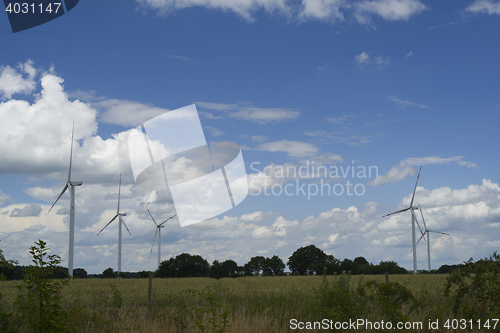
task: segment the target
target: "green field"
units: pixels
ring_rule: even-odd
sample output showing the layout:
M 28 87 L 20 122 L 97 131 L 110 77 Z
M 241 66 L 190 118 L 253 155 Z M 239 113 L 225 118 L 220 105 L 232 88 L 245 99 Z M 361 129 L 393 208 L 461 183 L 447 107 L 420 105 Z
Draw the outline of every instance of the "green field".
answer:
M 306 331 L 290 328 L 290 320 L 317 322 L 335 315 L 335 311 L 326 313 L 317 302 L 323 292 L 317 290 L 322 283 L 323 276 L 284 276 L 280 277 L 257 277 L 227 278 L 218 280 L 207 278 L 153 279 L 153 293 L 151 315 L 148 315 L 148 279 L 76 279 L 63 289 L 63 297 L 67 308 L 80 307 L 80 311 L 72 317 L 74 321 L 72 325 L 74 332 L 200 332 L 195 323 L 196 307 L 205 308 L 209 306 L 206 297 L 191 291 L 207 291 L 209 287 L 216 295 L 216 299 L 222 307 L 228 305 L 229 313 L 228 319 L 230 327 L 227 332 L 249 332 L 257 333 Z M 413 300 L 400 306 L 400 317 L 410 321 L 420 321 L 425 328 L 430 318 L 433 322 L 438 318 L 441 324 L 447 319 L 453 318 L 450 300 L 443 295 L 447 275 L 422 275 L 390 275 L 390 282 L 397 282 L 412 292 Z M 371 300 L 367 294 L 358 304 L 366 306 L 356 314 L 373 322 L 388 318 L 380 303 Z M 16 297 L 18 281 L 5 281 L 0 284 L 4 309 L 13 310 L 13 303 Z M 384 275 L 362 276 L 363 281 L 375 280 L 380 283 L 384 282 Z M 216 315 L 205 314 L 201 320 L 203 325 L 209 325 L 210 316 L 219 320 L 221 308 Z M 351 276 L 349 281 L 352 290 L 356 290 L 360 276 Z M 339 299 L 338 303 L 343 309 L 350 306 L 345 299 Z M 384 330 L 364 329 L 348 331 L 379 332 Z M 338 281 L 339 277 L 327 276 L 329 282 Z M 306 332 L 315 332 L 326 331 L 320 329 L 313 329 Z M 344 315 L 344 319 L 359 320 Z M 440 332 L 448 331 L 440 326 Z M 474 329 L 474 332 L 485 331 Z

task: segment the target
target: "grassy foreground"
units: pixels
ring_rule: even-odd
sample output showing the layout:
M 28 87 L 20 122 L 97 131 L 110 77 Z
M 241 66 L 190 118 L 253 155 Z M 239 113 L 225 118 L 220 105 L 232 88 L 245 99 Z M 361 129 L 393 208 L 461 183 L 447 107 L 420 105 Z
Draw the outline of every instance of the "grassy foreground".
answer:
M 255 333 L 288 332 L 306 331 L 311 333 L 328 331 L 319 329 L 303 330 L 290 328 L 290 320 L 295 319 L 302 322 L 319 322 L 326 318 L 333 320 L 339 310 L 343 315 L 342 319 L 368 319 L 373 322 L 388 318 L 423 322 L 423 331 L 442 332 L 449 331 L 441 325 L 448 319 L 453 318 L 450 300 L 443 296 L 447 275 L 390 275 L 390 282 L 397 282 L 408 289 L 413 296 L 412 302 L 394 303 L 398 309 L 385 308 L 385 303 L 370 302 L 367 294 L 366 301 L 358 298 L 358 304 L 350 303 L 349 294 L 341 294 L 348 289 L 338 284 L 339 277 L 329 276 L 325 278 L 331 283 L 337 282 L 340 307 L 325 313 L 318 300 L 327 293 L 322 276 L 302 276 L 226 278 L 218 280 L 207 278 L 153 279 L 153 299 L 150 317 L 148 313 L 148 279 L 73 279 L 63 290 L 63 298 L 67 308 L 78 307 L 82 309 L 72 316 L 72 328 L 77 332 L 211 332 L 210 319 L 222 325 L 224 305 L 227 307 L 228 332 Z M 13 304 L 17 294 L 17 281 L 0 282 L 0 292 L 3 296 L 2 302 L 5 310 L 14 310 Z M 346 280 L 354 291 L 359 284 L 360 276 L 352 276 Z M 362 276 L 363 281 L 375 280 L 380 283 L 384 282 L 384 275 Z M 429 319 L 433 321 L 439 318 L 440 330 L 427 329 Z M 379 332 L 387 330 L 362 328 L 351 332 Z M 478 332 L 487 331 L 475 329 L 466 331 Z M 212 300 L 207 288 L 212 288 Z M 347 310 L 352 311 L 352 318 Z

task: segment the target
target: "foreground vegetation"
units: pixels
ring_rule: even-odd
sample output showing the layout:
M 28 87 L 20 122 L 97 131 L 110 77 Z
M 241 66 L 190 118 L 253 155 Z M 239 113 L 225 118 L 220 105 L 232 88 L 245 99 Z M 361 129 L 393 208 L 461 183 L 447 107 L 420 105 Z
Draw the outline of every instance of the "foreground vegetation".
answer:
M 0 283 L 0 332 L 90 332 L 237 332 L 260 333 L 305 331 L 298 328 L 312 326 L 307 332 L 344 331 L 353 327 L 341 324 L 362 319 L 376 324 L 370 328 L 365 325 L 347 331 L 354 332 L 382 332 L 399 331 L 379 325 L 383 321 L 388 324 L 420 322 L 423 326 L 413 327 L 405 331 L 443 332 L 464 326 L 463 332 L 500 332 L 500 324 L 493 320 L 500 317 L 500 257 L 495 253 L 491 257 L 476 262 L 468 261 L 462 269 L 449 274 L 388 275 L 388 281 L 381 275 L 351 275 L 344 273 L 337 275 L 280 276 L 225 278 L 152 278 L 152 300 L 148 302 L 149 279 L 48 279 L 60 259 L 54 255 L 48 255 L 44 242 L 40 241 L 31 250 L 35 263 L 26 274 L 23 281 L 5 281 Z M 429 328 L 429 322 L 440 321 L 436 329 Z M 340 324 L 336 329 L 334 323 Z

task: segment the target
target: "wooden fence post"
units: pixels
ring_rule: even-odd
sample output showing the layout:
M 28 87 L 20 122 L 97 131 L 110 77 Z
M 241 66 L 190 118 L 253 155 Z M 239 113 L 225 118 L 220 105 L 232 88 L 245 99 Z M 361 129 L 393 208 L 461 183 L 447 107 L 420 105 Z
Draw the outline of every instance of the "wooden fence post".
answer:
M 385 273 L 385 283 L 387 284 L 389 281 L 389 275 L 387 270 Z

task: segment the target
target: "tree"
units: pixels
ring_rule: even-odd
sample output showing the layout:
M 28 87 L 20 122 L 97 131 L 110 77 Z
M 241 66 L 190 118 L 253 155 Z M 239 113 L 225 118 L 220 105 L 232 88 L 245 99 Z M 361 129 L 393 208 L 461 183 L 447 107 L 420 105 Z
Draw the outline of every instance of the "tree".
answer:
M 104 278 L 115 278 L 116 276 L 114 271 L 113 268 L 109 267 L 110 268 L 105 269 L 102 274 L 103 274 Z
M 191 255 L 186 253 L 182 253 L 174 258 L 170 258 L 170 259 L 166 261 L 162 261 L 155 274 L 156 277 L 204 277 L 209 275 L 210 269 L 210 264 L 204 259 L 198 255 Z
M 240 268 L 234 260 L 229 260 L 231 259 L 224 261 L 221 265 L 223 270 L 225 273 L 225 277 L 230 277 L 232 278 L 237 277 L 240 270 Z
M 221 263 L 217 260 L 214 260 L 210 268 L 209 277 L 219 279 L 225 277 L 224 270 Z
M 280 258 L 276 255 L 274 255 L 274 256 L 270 258 L 266 258 L 266 266 L 273 275 L 283 275 L 284 273 L 285 265 L 281 258 Z
M 345 258 L 340 264 L 340 270 L 341 272 L 344 271 L 348 273 L 350 272 L 352 273 L 356 273 L 355 270 L 355 264 L 352 260 Z
M 289 258 L 287 265 L 293 274 L 303 275 L 322 274 L 326 265 L 329 263 L 329 258 L 327 254 L 320 249 L 313 245 L 308 245 L 310 246 L 300 248 L 295 251 Z
M 82 268 L 77 268 L 73 270 L 73 276 L 77 278 L 86 278 L 88 277 L 88 273 Z
M 245 275 L 258 275 L 262 271 L 265 266 L 265 263 L 266 259 L 262 256 L 256 256 L 251 258 L 249 262 L 244 265 Z
M 138 273 L 140 278 L 148 278 L 149 276 L 149 272 L 144 270 L 143 271 L 139 271 Z
M 13 260 L 6 260 L 3 254 L 3 250 L 0 249 L 0 280 L 4 280 L 8 279 L 9 280 L 14 279 L 16 274 L 16 270 L 14 265 L 18 265 L 18 262 Z

